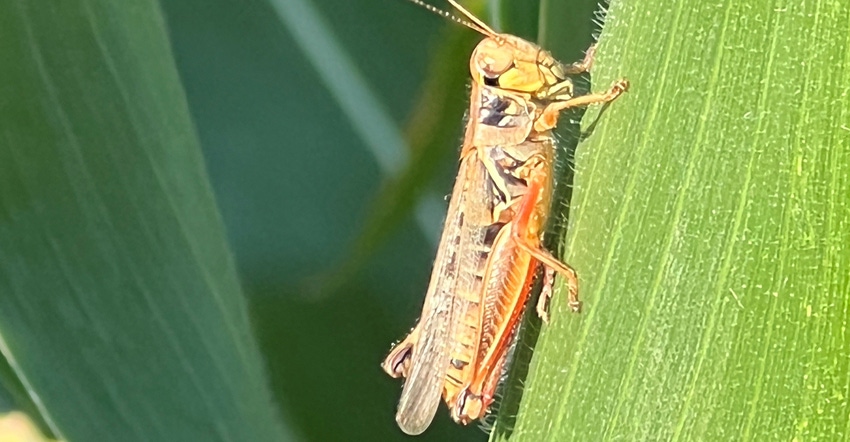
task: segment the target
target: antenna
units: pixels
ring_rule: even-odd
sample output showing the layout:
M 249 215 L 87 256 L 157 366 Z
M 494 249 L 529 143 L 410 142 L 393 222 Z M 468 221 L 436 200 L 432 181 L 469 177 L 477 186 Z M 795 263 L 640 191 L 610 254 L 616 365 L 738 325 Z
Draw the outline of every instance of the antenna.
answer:
M 428 3 L 422 0 L 408 0 L 434 13 L 461 24 L 486 36 L 498 39 L 498 34 L 494 31 L 485 23 L 459 4 L 454 0 L 447 0 L 453 7 L 463 15 L 466 19 L 460 18 L 450 13 Z

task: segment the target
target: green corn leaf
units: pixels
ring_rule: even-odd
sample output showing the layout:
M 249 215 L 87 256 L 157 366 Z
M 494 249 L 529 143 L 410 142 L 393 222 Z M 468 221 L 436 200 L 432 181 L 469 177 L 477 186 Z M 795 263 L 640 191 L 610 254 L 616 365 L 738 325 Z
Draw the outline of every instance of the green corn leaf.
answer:
M 848 401 L 850 394 L 850 272 L 850 27 L 850 4 L 842 1 L 652 1 L 611 3 L 593 73 L 593 90 L 603 90 L 615 79 L 628 76 L 633 88 L 604 113 L 594 133 L 578 147 L 568 234 L 563 238 L 566 260 L 578 270 L 585 310 L 571 315 L 560 292 L 552 303 L 552 323 L 539 336 L 515 422 L 497 427 L 493 440 L 845 440 L 850 432 Z M 549 28 L 556 26 L 558 18 L 546 16 Z
M 0 192 L 0 349 L 17 379 L 54 435 L 70 441 L 120 440 L 125 441 L 188 440 L 281 440 L 286 437 L 269 394 L 259 352 L 250 332 L 247 313 L 176 70 L 158 3 L 150 0 L 128 4 L 91 0 L 78 2 L 3 2 L 0 6 Z

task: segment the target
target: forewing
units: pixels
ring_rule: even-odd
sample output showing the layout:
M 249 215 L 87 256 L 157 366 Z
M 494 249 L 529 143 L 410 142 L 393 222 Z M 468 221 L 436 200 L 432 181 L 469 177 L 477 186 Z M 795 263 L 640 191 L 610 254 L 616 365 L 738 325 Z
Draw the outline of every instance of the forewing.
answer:
M 404 385 L 396 416 L 397 423 L 404 432 L 411 435 L 420 434 L 429 426 L 437 410 L 442 395 L 451 352 L 455 349 L 458 324 L 469 304 L 457 294 L 471 291 L 475 281 L 468 268 L 469 259 L 483 239 L 483 230 L 477 221 L 482 210 L 482 198 L 486 198 L 488 183 L 483 166 L 472 149 L 461 161 L 457 179 L 453 191 L 420 322 L 422 327 L 419 339 L 413 350 L 410 372 Z

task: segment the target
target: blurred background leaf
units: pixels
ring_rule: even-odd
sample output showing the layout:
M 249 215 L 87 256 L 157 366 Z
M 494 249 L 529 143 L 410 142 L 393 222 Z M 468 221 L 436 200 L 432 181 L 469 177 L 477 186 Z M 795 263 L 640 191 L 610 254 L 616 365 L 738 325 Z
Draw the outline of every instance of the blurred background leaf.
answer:
M 809 2 L 767 1 L 680 1 L 614 2 L 608 15 L 594 72 L 594 89 L 602 89 L 619 76 L 629 76 L 633 88 L 604 114 L 595 133 L 578 148 L 569 233 L 565 238 L 566 259 L 579 270 L 584 308 L 582 315 L 570 315 L 559 294 L 553 301 L 552 325 L 540 333 L 516 420 L 500 418 L 493 440 L 846 440 L 850 423 L 850 337 L 848 333 L 850 278 L 850 96 L 850 5 L 840 1 Z
M 0 37 L 3 59 L 0 70 L 0 267 L 0 350 L 6 359 L 2 372 L 8 395 L 23 410 L 39 409 L 38 417 L 54 436 L 69 440 L 279 440 L 287 437 L 267 386 L 262 360 L 250 330 L 248 312 L 212 194 L 158 4 L 152 1 L 121 5 L 103 0 L 40 5 L 24 2 L 0 3 Z

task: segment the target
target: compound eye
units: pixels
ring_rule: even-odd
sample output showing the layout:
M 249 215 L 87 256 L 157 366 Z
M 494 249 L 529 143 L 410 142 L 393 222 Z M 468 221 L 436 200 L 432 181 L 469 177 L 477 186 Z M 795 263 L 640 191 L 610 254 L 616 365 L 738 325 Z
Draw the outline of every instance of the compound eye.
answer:
M 479 67 L 482 74 L 484 85 L 498 87 L 499 85 L 499 77 L 514 67 L 513 60 L 508 58 L 507 61 L 496 59 L 485 59 L 483 64 Z
M 501 45 L 497 42 L 492 40 L 484 40 L 478 48 L 478 53 L 476 59 L 476 64 L 479 71 L 485 79 L 497 80 L 499 76 L 511 69 L 514 65 L 513 52 L 506 46 Z
M 497 77 L 510 69 L 513 65 L 513 58 L 508 54 L 488 54 L 481 59 L 480 68 L 483 73 L 488 77 Z

